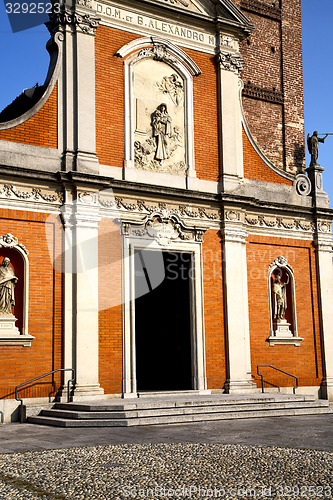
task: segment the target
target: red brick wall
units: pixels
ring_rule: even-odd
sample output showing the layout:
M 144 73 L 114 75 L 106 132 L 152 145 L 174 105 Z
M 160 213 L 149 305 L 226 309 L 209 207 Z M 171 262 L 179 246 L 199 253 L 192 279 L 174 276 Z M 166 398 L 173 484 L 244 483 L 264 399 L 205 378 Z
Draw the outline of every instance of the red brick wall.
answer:
M 114 223 L 112 219 L 104 219 L 100 222 L 99 237 L 99 305 L 100 309 L 99 316 L 99 381 L 106 394 L 118 393 L 122 393 L 122 368 L 123 364 L 122 351 L 122 295 L 121 256 L 121 237 L 119 227 Z
M 198 178 L 217 182 L 219 178 L 218 118 L 217 76 L 217 69 L 214 56 L 209 55 L 191 50 L 183 49 L 196 63 L 202 71 L 201 75 L 193 78 L 194 123 L 195 166 Z
M 281 238 L 271 238 L 256 236 L 249 236 L 247 248 L 248 270 L 248 280 L 252 373 L 252 376 L 256 374 L 256 368 L 258 364 L 270 364 L 295 375 L 299 377 L 300 386 L 320 385 L 322 378 L 322 360 L 318 310 L 317 281 L 315 261 L 315 252 L 311 242 Z M 294 271 L 296 298 L 298 333 L 304 339 L 299 347 L 286 345 L 269 346 L 266 340 L 270 336 L 269 323 L 268 277 L 268 267 L 275 259 L 281 255 L 287 258 Z M 270 369 L 263 369 L 266 375 L 264 379 L 274 386 L 291 386 L 291 378 Z M 256 376 L 255 380 L 259 385 L 259 378 Z
M 35 337 L 30 347 L 12 346 L 0 346 L 0 398 L 13 398 L 15 386 L 47 372 L 62 367 L 62 275 L 54 270 L 49 254 L 46 237 L 47 229 L 54 252 L 60 253 L 62 236 L 60 220 L 54 215 L 51 219 L 48 214 L 1 209 L 0 213 L 1 223 L 1 235 L 12 233 L 29 251 L 30 278 L 29 289 L 29 333 Z M 30 388 L 24 389 L 21 393 L 23 397 L 44 397 L 55 394 L 60 384 L 60 375 L 56 374 L 55 379 L 55 387 L 51 383 L 51 377 L 45 378 Z M 18 325 L 22 324 L 22 309 L 20 301 L 14 311 L 19 317 Z M 19 289 L 23 280 L 22 270 L 17 265 L 14 271 L 19 274 L 18 278 L 21 282 L 18 288 L 18 299 L 21 293 Z M 10 254 L 6 248 L 2 248 L 0 262 L 2 257 Z
M 275 2 L 275 7 L 281 6 L 281 20 L 275 19 L 263 15 L 255 9 L 255 2 L 250 9 L 244 8 L 248 3 L 241 0 L 235 0 L 236 5 L 244 10 L 244 14 L 254 24 L 255 29 L 250 37 L 241 43 L 241 52 L 246 64 L 242 74 L 243 81 L 268 90 L 282 92 L 285 104 L 265 101 L 243 96 L 243 105 L 246 118 L 252 133 L 260 147 L 270 160 L 278 167 L 294 173 L 300 168 L 304 168 L 304 126 L 303 103 L 302 48 L 301 23 L 301 0 L 283 0 L 283 2 Z M 265 4 L 271 7 L 273 3 L 268 0 L 260 0 L 259 4 Z
M 297 165 L 305 168 L 304 153 L 304 106 L 303 83 L 302 48 L 301 13 L 301 0 L 284 0 L 281 2 L 282 10 L 282 41 L 283 63 L 283 83 L 285 103 L 284 110 L 284 115 L 286 162 L 287 169 L 294 170 Z
M 205 343 L 206 361 L 207 383 L 208 389 L 222 389 L 226 379 L 225 351 L 224 318 L 223 293 L 222 262 L 222 257 L 221 238 L 216 230 L 209 230 L 204 234 L 203 251 L 203 276 L 204 298 L 205 332 Z
M 275 183 L 279 184 L 292 185 L 292 181 L 289 180 L 281 176 L 275 172 L 262 160 L 254 149 L 247 136 L 243 129 L 243 153 L 244 173 L 244 177 L 253 180 L 263 181 Z
M 50 96 L 41 109 L 29 119 L 16 127 L 4 130 L 0 130 L 0 140 L 10 141 L 20 143 L 51 148 L 58 148 L 58 128 L 57 105 L 57 84 L 56 84 Z
M 119 167 L 123 167 L 124 155 L 124 95 L 123 88 L 124 84 L 123 73 L 123 59 L 115 55 L 117 51 L 124 45 L 139 37 L 123 31 L 119 31 L 108 27 L 98 26 L 95 40 L 96 93 L 96 150 L 101 164 Z

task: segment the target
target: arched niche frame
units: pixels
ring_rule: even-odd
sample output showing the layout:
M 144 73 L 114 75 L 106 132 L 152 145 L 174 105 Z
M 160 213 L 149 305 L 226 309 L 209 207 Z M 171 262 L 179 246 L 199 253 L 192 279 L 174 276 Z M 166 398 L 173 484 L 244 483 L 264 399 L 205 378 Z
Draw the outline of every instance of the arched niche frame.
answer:
M 19 279 L 15 287 L 15 298 L 16 302 L 14 310 L 14 314 L 18 321 L 11 321 L 13 326 L 8 325 L 4 328 L 0 328 L 0 345 L 20 345 L 26 347 L 31 346 L 31 341 L 35 338 L 28 333 L 28 315 L 29 293 L 29 261 L 28 256 L 29 252 L 23 244 L 19 243 L 18 238 L 9 233 L 0 237 L 0 244 L 1 264 L 4 257 L 10 258 L 11 264 L 14 268 L 15 274 Z
M 296 303 L 295 281 L 293 268 L 290 265 L 285 257 L 279 255 L 268 268 L 268 289 L 269 307 L 270 329 L 270 335 L 267 340 L 270 346 L 285 344 L 290 345 L 300 346 L 300 343 L 303 339 L 298 336 L 297 324 Z M 274 316 L 273 281 L 273 276 L 276 276 L 279 275 L 283 283 L 289 282 L 286 289 L 287 301 L 286 318 L 280 321 L 274 320 Z
M 161 169 L 161 173 L 189 177 L 196 177 L 195 167 L 194 152 L 193 97 L 193 77 L 201 74 L 201 70 L 193 60 L 181 49 L 168 40 L 157 37 L 145 37 L 133 41 L 124 46 L 117 52 L 117 56 L 124 58 L 124 84 L 125 106 L 125 148 L 124 177 L 127 178 L 126 173 L 127 169 L 133 169 L 136 165 L 135 137 L 136 123 L 136 112 L 134 98 L 134 75 L 135 69 L 141 62 L 150 60 L 165 63 L 178 78 L 183 82 L 184 130 L 184 137 L 182 138 L 184 150 L 184 165 L 178 167 L 182 162 L 176 162 L 175 167 L 167 171 Z M 166 88 L 165 93 L 161 93 L 161 100 L 160 105 L 166 101 L 168 92 Z M 149 168 L 150 172 L 159 172 L 159 169 Z

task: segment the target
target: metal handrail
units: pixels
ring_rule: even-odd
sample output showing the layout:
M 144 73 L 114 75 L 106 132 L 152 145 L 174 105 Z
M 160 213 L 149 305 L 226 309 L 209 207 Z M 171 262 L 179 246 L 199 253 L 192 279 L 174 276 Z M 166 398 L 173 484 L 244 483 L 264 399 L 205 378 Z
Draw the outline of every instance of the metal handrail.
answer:
M 295 394 L 295 390 L 299 387 L 298 379 L 297 377 L 293 375 L 274 366 L 270 365 L 257 365 L 257 375 L 261 377 L 262 393 L 264 393 L 264 384 L 263 375 L 259 373 L 259 368 L 262 367 L 268 367 L 272 368 L 289 376 L 294 378 L 296 381 L 296 385 L 297 386 L 293 387 L 293 394 Z
M 67 402 L 69 402 L 70 396 L 70 384 L 71 382 L 74 386 L 75 378 L 75 369 L 71 368 L 66 368 L 68 369 L 57 369 L 47 373 L 43 375 L 28 381 L 15 387 L 15 399 L 20 402 L 21 408 L 23 405 L 23 399 L 19 398 L 18 397 L 18 389 L 19 389 L 24 386 L 31 384 L 31 383 L 43 378 L 47 376 L 61 371 L 65 372 L 66 371 L 71 371 L 73 375 L 72 379 L 68 380 L 67 391 Z

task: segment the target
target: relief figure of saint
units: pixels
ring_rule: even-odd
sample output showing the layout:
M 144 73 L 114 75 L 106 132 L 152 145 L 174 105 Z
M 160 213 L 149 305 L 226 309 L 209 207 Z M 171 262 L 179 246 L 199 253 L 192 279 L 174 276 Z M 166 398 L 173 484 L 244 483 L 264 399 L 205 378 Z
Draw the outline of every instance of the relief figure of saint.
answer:
M 5 257 L 2 262 L 0 269 L 0 314 L 12 314 L 12 309 L 15 304 L 14 287 L 18 280 L 10 266 L 10 259 L 7 257 Z
M 289 282 L 289 276 L 287 273 L 287 282 L 281 282 L 281 277 L 278 273 L 275 277 L 275 280 L 273 284 L 274 308 L 274 319 L 282 320 L 284 316 L 287 308 L 287 296 L 286 289 Z
M 166 104 L 162 103 L 157 108 L 152 115 L 152 120 L 153 138 L 154 136 L 156 141 L 156 145 L 155 160 L 163 160 L 168 159 L 170 155 L 168 147 L 169 143 L 169 139 L 172 133 L 171 124 L 171 118 L 168 113 Z

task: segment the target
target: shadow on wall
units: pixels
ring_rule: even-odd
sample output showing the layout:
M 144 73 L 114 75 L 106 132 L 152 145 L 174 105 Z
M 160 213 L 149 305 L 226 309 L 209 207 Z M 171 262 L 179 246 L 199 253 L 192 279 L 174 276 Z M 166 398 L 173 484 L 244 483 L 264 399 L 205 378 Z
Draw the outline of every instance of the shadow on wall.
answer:
M 294 146 L 294 161 L 295 165 L 297 168 L 297 173 L 304 173 L 304 169 L 305 151 L 303 143 L 302 145 L 295 143 Z

